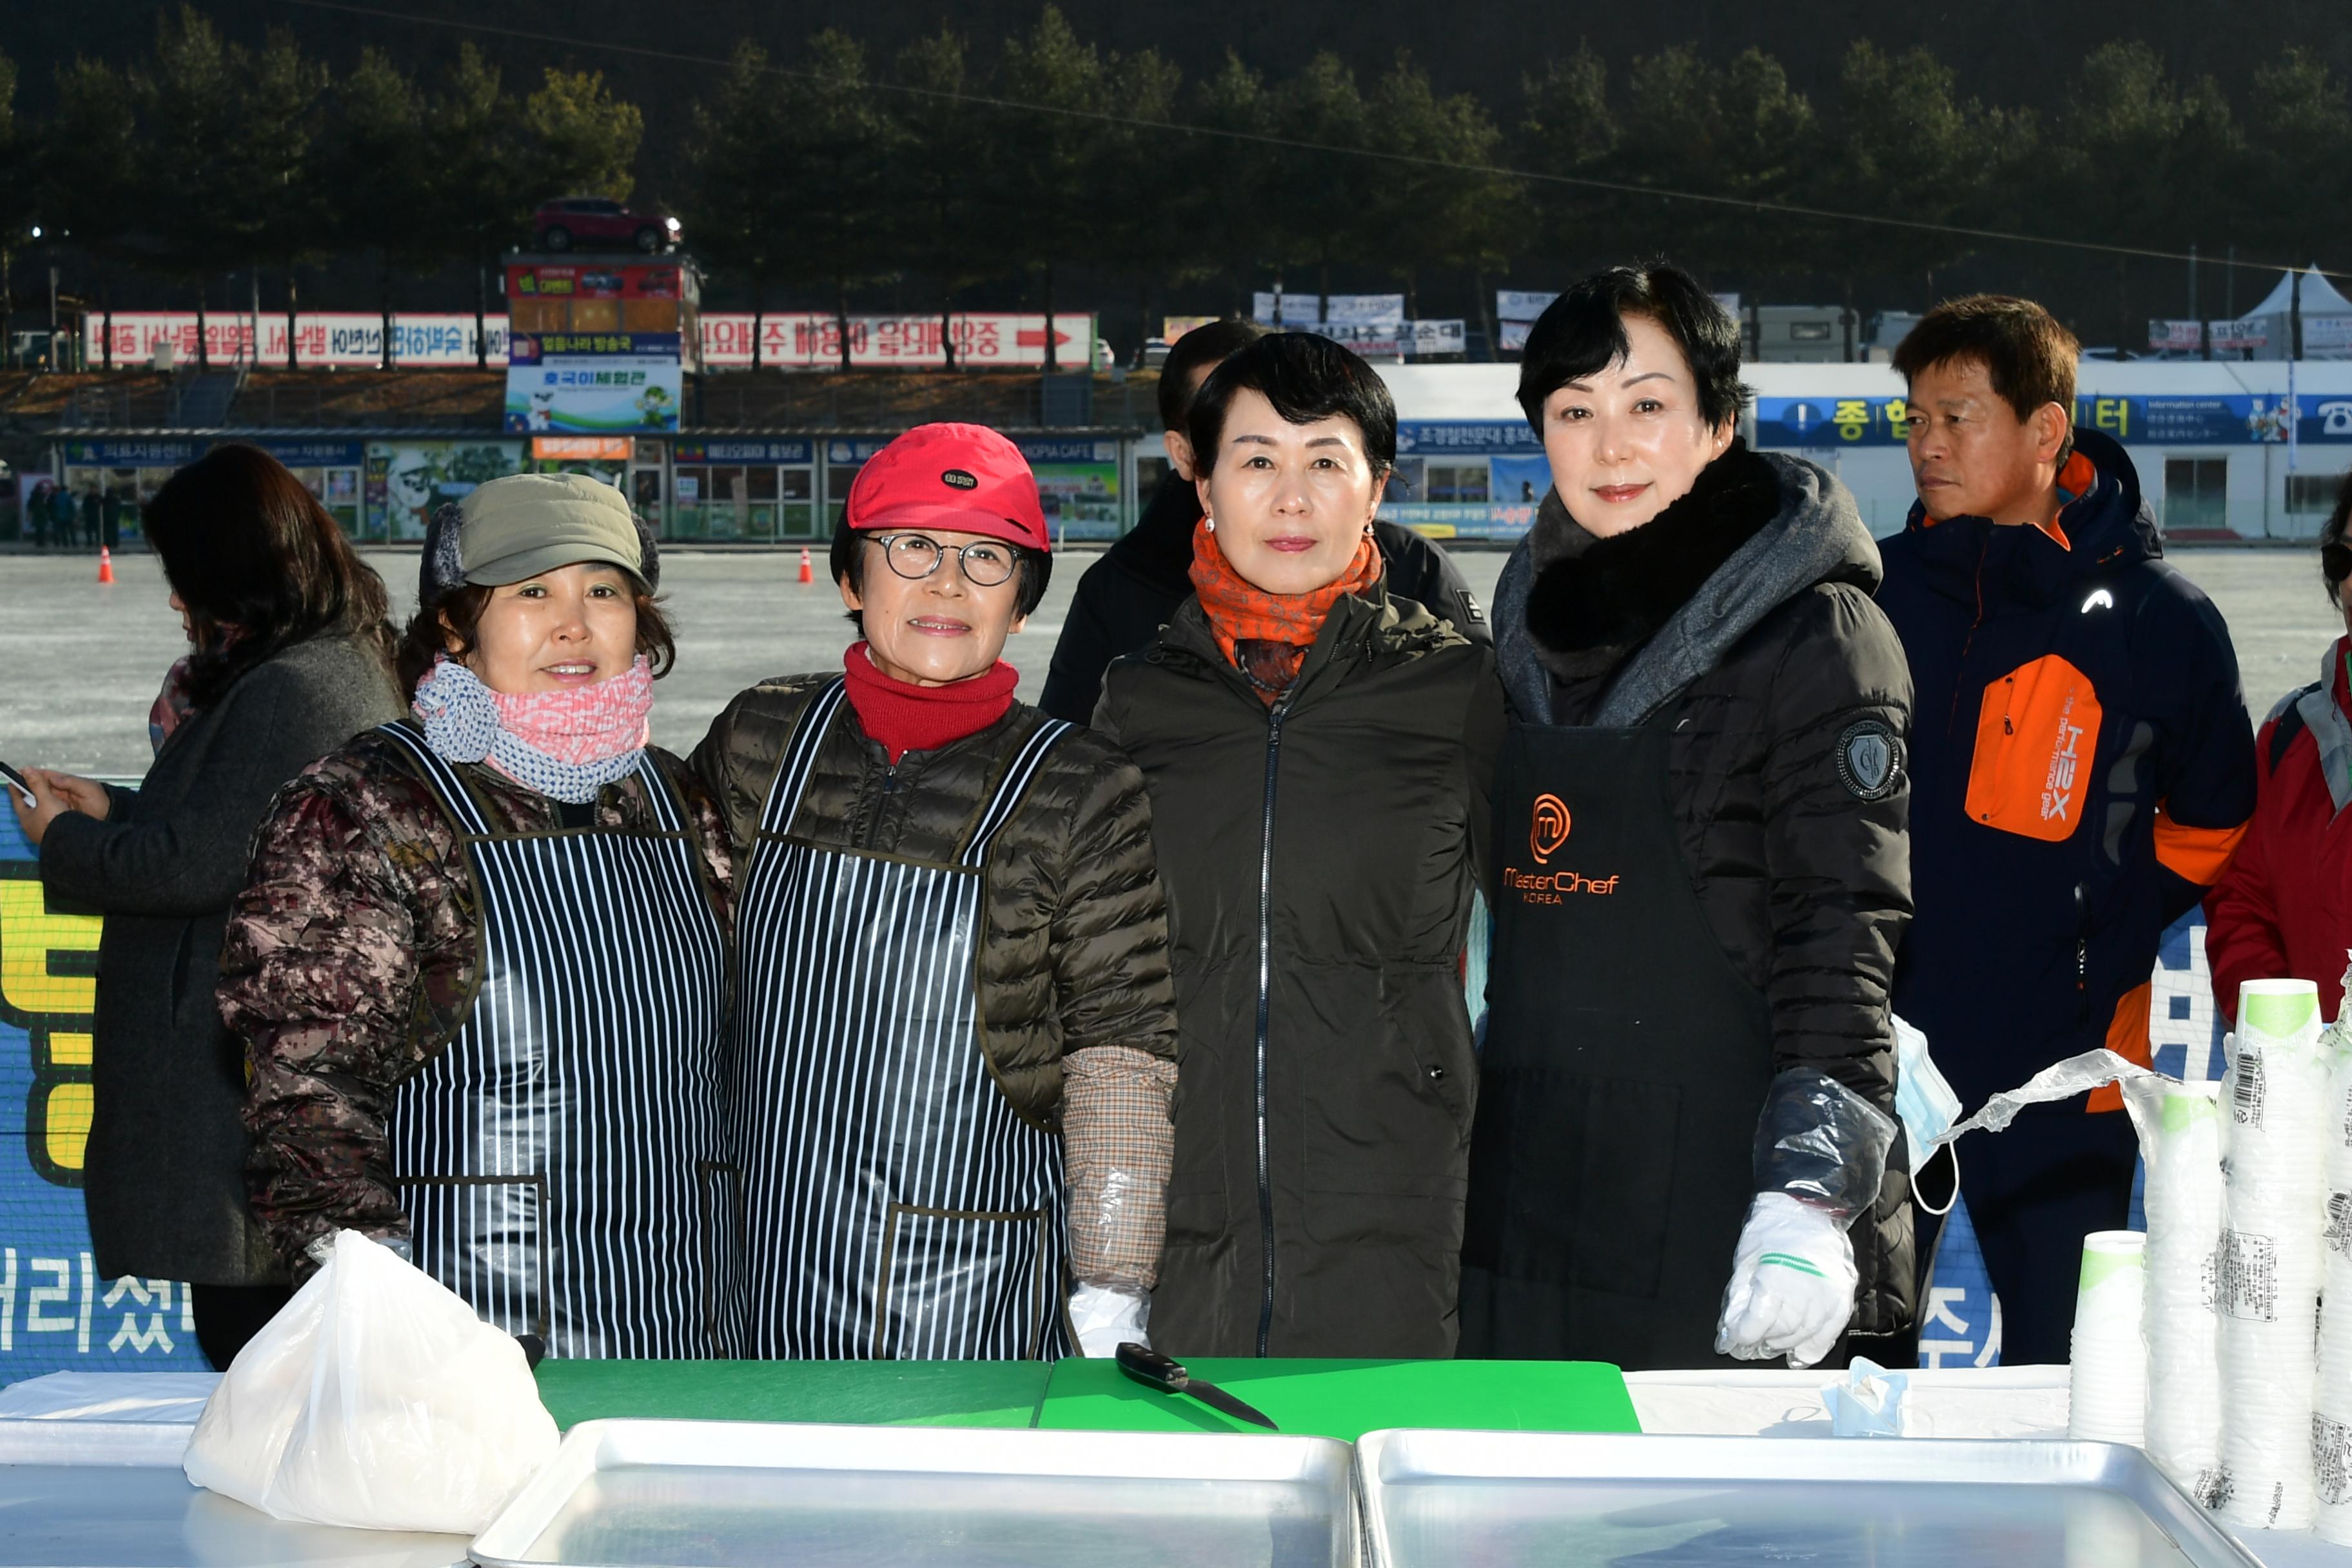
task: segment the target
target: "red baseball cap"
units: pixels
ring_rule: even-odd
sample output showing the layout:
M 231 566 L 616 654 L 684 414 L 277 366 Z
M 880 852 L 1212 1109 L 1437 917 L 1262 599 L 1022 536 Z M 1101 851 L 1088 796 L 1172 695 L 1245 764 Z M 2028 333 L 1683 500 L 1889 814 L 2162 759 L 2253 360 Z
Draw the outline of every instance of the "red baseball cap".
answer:
M 1045 552 L 1051 544 L 1034 475 L 1014 443 L 986 426 L 938 422 L 913 427 L 884 447 L 859 470 L 847 497 L 846 517 L 851 529 L 929 528 L 985 535 Z

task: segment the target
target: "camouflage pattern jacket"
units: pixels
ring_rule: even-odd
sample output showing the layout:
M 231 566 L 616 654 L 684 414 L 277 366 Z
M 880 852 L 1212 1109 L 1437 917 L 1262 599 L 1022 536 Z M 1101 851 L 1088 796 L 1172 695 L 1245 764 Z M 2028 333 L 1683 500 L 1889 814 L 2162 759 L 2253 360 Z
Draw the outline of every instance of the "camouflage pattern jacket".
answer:
M 348 1227 L 382 1239 L 405 1239 L 409 1231 L 393 1184 L 384 1121 L 395 1086 L 439 1051 L 465 1025 L 479 979 L 480 923 L 470 869 L 446 812 L 391 741 L 369 732 L 312 765 L 279 793 L 257 837 L 247 884 L 233 908 L 220 963 L 219 1012 L 247 1047 L 249 1201 L 271 1242 L 299 1280 L 310 1271 L 303 1249 L 320 1235 Z M 653 747 L 649 754 L 684 801 L 698 833 L 707 889 L 723 921 L 730 915 L 731 864 L 725 825 L 711 794 L 672 755 Z M 563 825 L 560 804 L 480 765 L 461 766 L 494 822 L 511 831 L 551 830 Z M 654 830 L 653 806 L 635 776 L 604 788 L 591 807 L 597 827 Z

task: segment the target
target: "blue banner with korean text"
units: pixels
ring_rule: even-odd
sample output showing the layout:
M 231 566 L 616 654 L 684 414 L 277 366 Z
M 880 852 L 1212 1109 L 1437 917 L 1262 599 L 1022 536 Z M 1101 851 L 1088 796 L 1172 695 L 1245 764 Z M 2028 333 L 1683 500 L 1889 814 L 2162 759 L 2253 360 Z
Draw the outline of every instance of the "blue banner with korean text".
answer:
M 175 1281 L 98 1276 L 81 1201 L 83 1151 L 90 1123 L 98 919 L 50 910 L 47 904 L 34 852 L 20 835 L 13 812 L 0 811 L 0 1384 L 54 1371 L 204 1370 L 185 1285 Z

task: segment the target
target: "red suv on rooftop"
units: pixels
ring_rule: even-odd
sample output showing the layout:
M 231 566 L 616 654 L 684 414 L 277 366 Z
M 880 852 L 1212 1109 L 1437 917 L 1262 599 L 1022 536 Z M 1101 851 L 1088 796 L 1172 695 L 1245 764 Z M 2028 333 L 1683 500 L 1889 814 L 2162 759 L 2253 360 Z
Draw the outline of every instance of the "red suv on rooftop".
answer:
M 614 199 L 578 195 L 544 203 L 534 214 L 533 226 L 539 248 L 561 253 L 576 249 L 633 248 L 640 253 L 656 254 L 678 243 L 682 230 L 677 219 L 656 212 L 638 212 Z

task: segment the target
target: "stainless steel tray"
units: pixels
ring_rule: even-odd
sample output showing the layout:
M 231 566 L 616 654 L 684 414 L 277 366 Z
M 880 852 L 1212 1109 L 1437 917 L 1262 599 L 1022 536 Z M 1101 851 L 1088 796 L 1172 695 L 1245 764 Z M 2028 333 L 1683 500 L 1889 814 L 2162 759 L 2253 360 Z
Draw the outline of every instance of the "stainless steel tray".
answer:
M 2081 1442 L 1812 1439 L 1387 1430 L 1366 1434 L 1356 1446 L 1370 1561 L 1382 1568 L 1599 1564 L 1664 1568 L 1789 1561 L 1817 1568 L 2256 1568 L 2260 1566 L 2133 1447 Z
M 859 1568 L 939 1563 L 968 1568 L 1173 1568 L 1205 1563 L 1266 1568 L 1353 1568 L 1360 1561 L 1360 1521 L 1349 1446 L 1321 1437 L 1206 1434 L 1138 1434 L 643 1420 L 586 1421 L 570 1431 L 556 1458 L 472 1545 L 473 1560 L 486 1568 L 720 1568 L 788 1562 L 799 1568 Z

